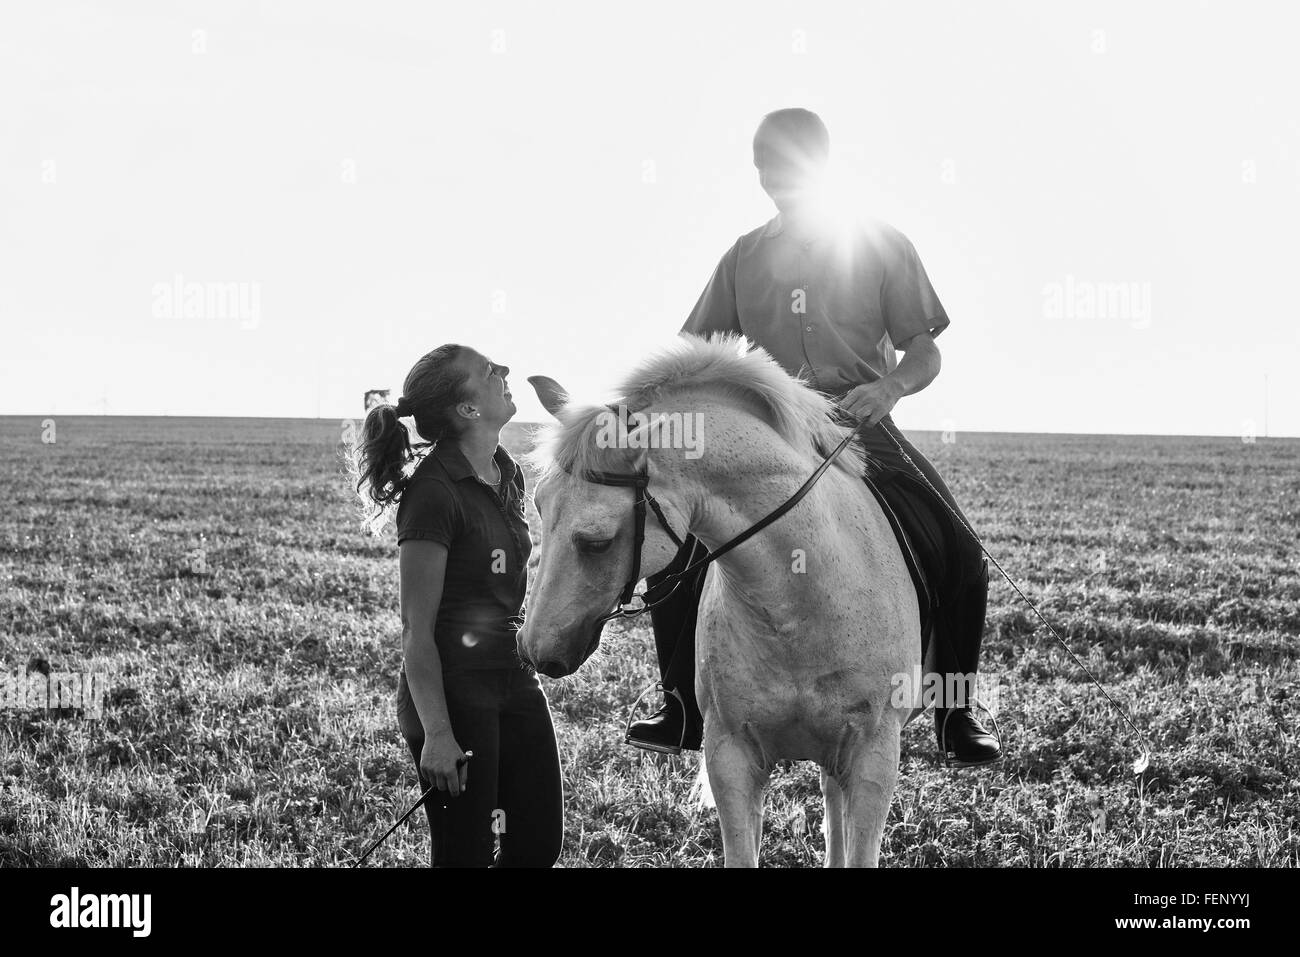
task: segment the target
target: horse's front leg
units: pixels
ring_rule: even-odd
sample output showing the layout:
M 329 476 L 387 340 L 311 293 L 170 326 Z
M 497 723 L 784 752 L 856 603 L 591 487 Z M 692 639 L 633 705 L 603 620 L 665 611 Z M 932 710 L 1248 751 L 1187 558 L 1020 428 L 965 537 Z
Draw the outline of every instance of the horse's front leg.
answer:
M 825 841 L 825 868 L 842 868 L 845 864 L 844 793 L 838 782 L 824 767 L 821 772 L 821 784 L 824 801 L 823 834 Z
M 726 867 L 757 867 L 763 815 L 763 790 L 771 770 L 764 766 L 760 749 L 749 736 L 731 732 L 711 733 L 711 722 L 706 720 L 704 747 L 709 783 L 718 812 Z
M 876 867 L 884 826 L 897 781 L 900 750 L 901 719 L 897 713 L 890 711 L 885 714 L 870 734 L 861 738 L 838 779 L 844 793 L 844 820 L 846 865 L 850 867 Z

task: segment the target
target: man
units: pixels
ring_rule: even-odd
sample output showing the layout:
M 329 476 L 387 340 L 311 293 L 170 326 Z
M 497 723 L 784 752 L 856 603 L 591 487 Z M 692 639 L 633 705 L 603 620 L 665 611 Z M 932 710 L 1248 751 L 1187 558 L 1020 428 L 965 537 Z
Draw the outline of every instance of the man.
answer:
M 870 476 L 916 544 L 936 592 L 934 631 L 940 672 L 962 677 L 964 689 L 973 687 L 985 619 L 988 570 L 981 549 L 942 478 L 894 426 L 889 414 L 899 399 L 924 389 L 940 371 L 940 354 L 934 339 L 950 322 L 909 239 L 888 224 L 844 222 L 819 192 L 830 150 L 828 131 L 817 115 L 801 108 L 768 113 L 755 134 L 753 149 L 761 186 L 777 207 L 777 217 L 741 238 L 726 252 L 681 331 L 698 335 L 720 332 L 740 333 L 767 350 L 789 373 L 802 377 L 861 422 L 860 437 L 873 463 Z M 651 613 L 663 684 L 668 693 L 663 706 L 649 719 L 632 724 L 627 741 L 639 747 L 668 752 L 700 746 L 702 723 L 694 695 L 694 631 L 702 571 Z M 956 766 L 986 765 L 1002 756 L 998 740 L 984 728 L 962 695 L 955 700 L 942 699 L 935 708 L 936 736 Z M 649 590 L 707 550 L 692 537 L 666 571 L 647 580 Z M 925 476 L 924 481 L 899 450 L 899 444 Z

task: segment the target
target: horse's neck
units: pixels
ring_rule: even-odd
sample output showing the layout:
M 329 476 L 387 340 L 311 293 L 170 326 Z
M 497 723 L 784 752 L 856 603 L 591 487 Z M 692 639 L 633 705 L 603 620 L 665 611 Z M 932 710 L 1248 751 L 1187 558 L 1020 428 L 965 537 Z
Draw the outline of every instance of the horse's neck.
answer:
M 798 453 L 760 421 L 744 413 L 726 408 L 711 410 L 706 419 L 707 451 L 689 473 L 696 505 L 689 531 L 714 550 L 780 507 L 802 485 L 820 462 Z M 848 509 L 856 508 L 866 489 L 856 490 L 837 467 L 830 468 L 797 507 L 718 561 L 719 570 L 732 588 L 747 591 L 770 587 L 774 567 L 786 571 L 800 559 L 800 554 L 822 544 Z

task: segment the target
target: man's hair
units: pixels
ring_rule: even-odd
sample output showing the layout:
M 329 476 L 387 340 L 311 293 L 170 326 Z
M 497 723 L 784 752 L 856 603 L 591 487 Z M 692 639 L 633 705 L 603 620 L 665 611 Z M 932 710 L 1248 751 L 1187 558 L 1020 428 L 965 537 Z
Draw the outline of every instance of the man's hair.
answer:
M 822 163 L 829 157 L 829 133 L 821 118 L 814 112 L 801 108 L 787 108 L 774 111 L 765 115 L 754 136 L 753 145 L 756 156 L 760 151 L 760 143 L 771 147 L 784 156 Z

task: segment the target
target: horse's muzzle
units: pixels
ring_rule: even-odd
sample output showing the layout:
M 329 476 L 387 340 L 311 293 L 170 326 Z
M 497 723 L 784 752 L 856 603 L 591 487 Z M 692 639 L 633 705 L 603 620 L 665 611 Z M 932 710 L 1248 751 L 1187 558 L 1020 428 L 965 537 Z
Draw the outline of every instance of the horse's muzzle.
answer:
M 531 666 L 539 673 L 554 679 L 564 678 L 578 671 L 592 655 L 599 645 L 603 623 L 599 623 L 595 628 L 589 643 L 576 662 L 572 662 L 564 656 L 553 651 L 549 654 L 539 656 L 540 660 L 536 660 L 526 652 L 522 641 L 517 642 L 517 652 L 520 658 Z

